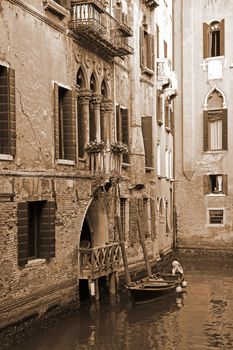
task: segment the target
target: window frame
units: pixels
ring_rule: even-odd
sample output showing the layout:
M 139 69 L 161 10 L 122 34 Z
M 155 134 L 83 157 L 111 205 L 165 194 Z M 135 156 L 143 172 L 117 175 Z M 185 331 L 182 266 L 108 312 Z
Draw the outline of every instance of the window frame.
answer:
M 212 228 L 217 227 L 224 227 L 225 225 L 225 209 L 221 207 L 222 208 L 207 208 L 207 226 Z M 216 211 L 222 211 L 222 223 L 211 223 L 210 220 L 210 211 L 214 212 L 214 211 L 218 212 Z
M 214 20 L 209 23 L 203 23 L 203 58 L 211 58 L 217 57 L 224 56 L 225 52 L 225 20 L 223 19 L 220 21 Z M 213 47 L 213 39 L 216 38 L 215 32 L 219 32 L 219 37 L 218 42 L 219 48 L 215 47 Z M 214 30 L 210 27 L 217 24 L 219 25 L 219 29 L 218 30 Z M 215 44 L 216 46 L 216 42 L 215 40 Z

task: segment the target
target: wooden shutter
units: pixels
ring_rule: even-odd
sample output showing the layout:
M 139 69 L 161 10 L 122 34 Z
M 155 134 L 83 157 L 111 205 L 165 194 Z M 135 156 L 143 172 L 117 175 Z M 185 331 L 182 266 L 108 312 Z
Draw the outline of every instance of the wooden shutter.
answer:
M 158 93 L 157 98 L 157 122 L 162 122 L 162 99 Z
M 63 98 L 63 121 L 64 143 L 64 158 L 70 160 L 75 160 L 76 156 L 75 145 L 76 140 L 75 129 L 75 102 L 74 104 L 75 99 L 73 95 L 73 90 L 66 90 L 66 91 Z
M 53 201 L 47 201 L 42 205 L 41 214 L 40 230 L 39 239 L 39 254 L 40 258 L 48 259 L 54 257 L 55 255 L 55 202 Z
M 155 56 L 154 39 L 154 35 L 150 34 L 149 35 L 149 62 L 150 60 L 149 65 L 148 69 L 149 68 L 154 71 L 154 66 Z
M 159 58 L 159 53 L 160 55 L 159 48 L 159 27 L 160 26 L 156 25 L 156 37 L 157 51 L 157 58 Z
M 203 114 L 203 148 L 204 152 L 208 151 L 209 146 L 208 143 L 208 111 L 204 111 Z
M 174 133 L 174 110 L 172 110 L 174 109 L 170 110 L 170 115 L 171 127 L 171 131 L 173 135 Z
M 84 125 L 82 109 L 82 105 L 81 98 L 78 98 L 77 101 L 77 111 L 78 117 L 77 115 L 78 125 L 78 156 L 81 158 L 83 158 L 84 154 Z
M 0 153 L 4 154 L 8 154 L 10 153 L 9 142 L 9 89 L 8 84 L 9 86 L 7 67 L 0 67 L 1 71 L 0 72 Z
M 228 193 L 228 175 L 222 175 L 222 179 L 223 181 L 222 185 L 223 187 L 222 186 L 223 192 L 226 196 Z
M 121 141 L 121 128 L 120 113 L 120 106 L 118 105 L 116 105 L 116 136 L 118 141 Z
M 146 167 L 153 167 L 153 158 L 152 131 L 152 117 L 150 116 L 146 116 L 148 117 L 142 117 L 141 119 L 142 131 L 144 143 L 145 153 L 145 163 Z
M 209 49 L 208 45 L 209 47 L 208 41 L 209 29 L 209 25 L 207 23 L 203 23 L 203 58 L 205 58 L 209 57 Z
M 155 209 L 155 200 L 151 198 L 150 201 L 150 205 L 151 221 L 151 233 L 152 239 L 156 237 L 156 226 Z
M 224 49 L 225 45 L 225 23 L 224 18 L 220 23 L 220 55 L 222 56 L 224 55 L 225 47 Z
M 222 146 L 223 150 L 227 150 L 228 148 L 228 116 L 227 109 L 223 109 L 222 112 Z
M 140 67 L 143 68 L 145 67 L 145 62 L 144 47 L 144 30 L 141 26 L 140 29 L 140 48 L 139 46 L 140 54 Z
M 54 139 L 55 145 L 55 158 L 58 159 L 59 159 L 59 87 L 57 83 L 55 83 L 54 86 L 54 127 L 55 141 Z
M 203 191 L 204 195 L 209 194 L 211 192 L 210 183 L 210 179 L 209 175 L 204 175 L 203 178 Z
M 138 203 L 138 199 L 136 198 L 132 198 L 130 199 L 129 208 L 129 232 L 130 242 L 133 243 L 137 242 L 138 233 L 137 222 L 137 215 L 138 211 L 137 209 Z
M 9 90 L 9 127 L 10 137 L 9 141 L 10 145 L 10 152 L 9 150 L 10 155 L 14 156 L 16 153 L 16 115 L 15 96 L 15 70 L 11 68 L 9 68 L 9 72 L 8 76 L 9 82 L 8 86 Z
M 23 266 L 27 263 L 28 259 L 28 203 L 26 202 L 21 202 L 23 203 L 18 203 L 18 264 L 19 266 Z
M 128 146 L 129 146 L 129 122 L 128 109 L 121 109 L 121 119 L 122 137 L 122 142 Z M 125 163 L 129 163 L 129 153 L 124 153 L 123 156 L 123 162 Z

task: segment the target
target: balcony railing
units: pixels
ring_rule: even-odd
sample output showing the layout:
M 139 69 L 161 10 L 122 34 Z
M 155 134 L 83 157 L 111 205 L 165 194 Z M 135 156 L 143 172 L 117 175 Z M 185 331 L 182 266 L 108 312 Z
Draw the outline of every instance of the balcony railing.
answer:
M 106 8 L 106 1 L 104 0 L 72 0 L 72 6 L 75 5 L 88 5 L 90 4 L 100 12 L 105 12 Z
M 133 48 L 129 45 L 127 36 L 122 31 L 120 28 L 120 23 L 108 13 L 100 13 L 93 5 L 93 3 L 83 1 L 82 4 L 78 3 L 72 3 L 72 10 L 71 15 L 70 28 L 74 33 L 81 44 L 90 50 L 98 53 L 102 55 L 110 57 L 127 55 L 133 53 Z
M 80 256 L 80 272 L 79 277 L 82 279 L 95 279 L 109 274 L 110 273 L 115 272 L 119 269 L 120 259 L 120 247 L 119 243 L 113 243 L 103 246 L 95 247 L 88 249 L 79 248 Z
M 172 69 L 171 61 L 166 58 L 162 60 L 158 60 L 157 65 L 157 86 L 158 90 L 160 90 L 164 92 L 167 97 L 171 97 L 172 96 L 177 95 L 177 78 L 175 73 Z
M 89 157 L 90 171 L 92 175 L 109 174 L 121 174 L 122 164 L 122 154 L 118 153 L 111 152 L 109 149 L 108 151 L 100 152 L 92 152 L 88 154 Z

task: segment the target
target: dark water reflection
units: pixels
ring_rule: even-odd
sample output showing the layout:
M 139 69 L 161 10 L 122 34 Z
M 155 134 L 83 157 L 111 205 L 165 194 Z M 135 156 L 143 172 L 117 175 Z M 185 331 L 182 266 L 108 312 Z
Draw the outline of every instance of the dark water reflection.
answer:
M 84 307 L 76 314 L 35 336 L 24 341 L 20 346 L 12 347 L 11 350 L 49 350 L 53 349 L 60 350 L 87 350 L 91 349 L 102 350 L 106 349 L 121 350 L 180 350 L 233 349 L 233 269 L 223 269 L 223 271 L 213 269 L 196 271 L 186 266 L 186 278 L 188 285 L 182 299 L 168 298 L 152 303 L 137 306 L 130 303 L 127 292 L 121 295 L 121 301 L 114 305 L 101 305 L 99 309 Z

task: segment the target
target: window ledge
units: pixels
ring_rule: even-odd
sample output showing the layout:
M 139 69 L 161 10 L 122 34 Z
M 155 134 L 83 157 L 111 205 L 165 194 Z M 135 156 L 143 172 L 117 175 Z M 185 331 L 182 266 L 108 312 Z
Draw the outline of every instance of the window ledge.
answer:
M 221 150 L 223 149 L 219 150 L 210 150 L 203 152 L 206 154 L 222 154 L 226 153 L 227 150 Z
M 154 70 L 150 69 L 146 67 L 142 68 L 142 73 L 145 74 L 149 75 L 150 76 L 154 75 Z
M 27 265 L 29 266 L 42 265 L 46 263 L 46 259 L 45 259 L 35 258 L 37 259 L 28 260 Z
M 47 11 L 49 11 L 56 15 L 60 18 L 62 19 L 67 16 L 68 16 L 69 12 L 65 8 L 54 1 L 52 0 L 43 0 L 44 9 Z
M 210 61 L 217 60 L 221 59 L 224 60 L 224 56 L 215 56 L 213 57 L 207 57 L 204 59 L 206 62 Z
M 215 228 L 224 227 L 224 224 L 207 224 L 206 226 L 209 228 Z
M 224 197 L 227 195 L 223 193 L 210 193 L 205 196 L 212 197 Z
M 148 172 L 154 171 L 154 167 L 148 167 L 146 165 L 145 169 L 147 173 Z
M 13 160 L 13 156 L 4 154 L 0 154 L 0 160 L 12 161 Z
M 62 159 L 58 159 L 57 162 L 58 165 L 67 165 L 71 166 L 75 165 L 75 161 L 71 160 Z

